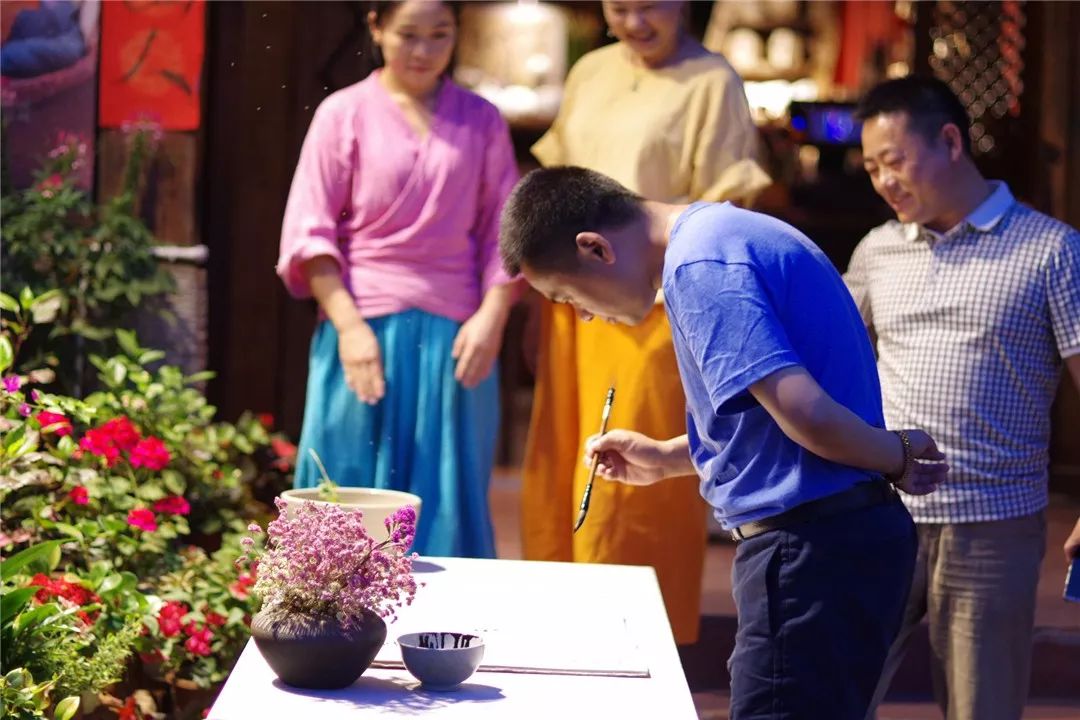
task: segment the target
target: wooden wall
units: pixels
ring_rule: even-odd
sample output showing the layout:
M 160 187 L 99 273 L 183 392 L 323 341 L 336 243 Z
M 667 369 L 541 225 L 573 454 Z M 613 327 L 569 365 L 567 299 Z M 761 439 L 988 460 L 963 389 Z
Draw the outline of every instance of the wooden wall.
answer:
M 216 2 L 209 4 L 206 115 L 206 161 L 203 187 L 204 233 L 209 249 L 210 367 L 219 373 L 209 392 L 227 418 L 246 410 L 274 413 L 281 428 L 298 437 L 307 371 L 307 352 L 315 315 L 314 303 L 291 300 L 274 273 L 282 216 L 292 175 L 307 126 L 318 104 L 328 93 L 364 78 L 373 65 L 361 2 Z
M 1035 159 L 1030 163 L 1035 169 L 1032 193 L 1037 207 L 1076 228 L 1080 228 L 1080 72 L 1080 2 L 1063 3 L 1030 3 L 1034 25 L 1038 35 L 1033 37 L 1038 53 L 1032 53 L 1031 76 L 1037 83 L 1038 145 L 1027 157 Z M 1063 380 L 1054 409 L 1051 449 L 1051 488 L 1080 498 L 1080 389 L 1066 376 Z

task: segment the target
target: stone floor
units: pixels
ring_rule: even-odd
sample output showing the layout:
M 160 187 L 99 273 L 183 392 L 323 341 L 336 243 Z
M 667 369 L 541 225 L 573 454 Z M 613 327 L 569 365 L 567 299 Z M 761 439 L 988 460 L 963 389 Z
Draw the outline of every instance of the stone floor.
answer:
M 1060 547 L 1080 512 L 1080 507 L 1064 498 L 1054 497 L 1048 517 L 1048 547 L 1039 586 L 1036 620 L 1039 636 L 1036 661 L 1037 670 L 1041 659 L 1049 677 L 1041 684 L 1054 695 L 1034 698 L 1023 718 L 1033 720 L 1080 720 L 1080 606 L 1062 601 L 1065 567 Z M 730 570 L 735 545 L 723 540 L 713 540 L 707 550 L 702 600 L 703 644 L 710 642 L 731 643 L 735 612 L 731 597 Z M 512 469 L 498 472 L 492 483 L 491 501 L 499 558 L 521 558 L 519 526 L 520 501 L 519 476 Z M 701 667 L 702 647 L 681 653 L 700 719 L 727 720 L 726 678 Z M 906 686 L 899 689 L 900 700 L 911 698 L 916 702 L 891 702 L 880 709 L 879 720 L 919 720 L 942 717 L 935 705 L 929 701 L 929 690 L 922 681 L 921 667 L 909 668 Z M 1033 690 L 1040 686 L 1036 676 Z

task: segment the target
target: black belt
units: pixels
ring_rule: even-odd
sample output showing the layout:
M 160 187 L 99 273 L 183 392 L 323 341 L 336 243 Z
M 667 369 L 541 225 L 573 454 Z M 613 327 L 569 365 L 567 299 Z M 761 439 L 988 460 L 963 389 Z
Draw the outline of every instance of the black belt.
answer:
M 729 531 L 735 541 L 746 539 L 770 531 L 806 522 L 826 516 L 855 510 L 887 502 L 897 497 L 892 485 L 882 480 L 875 480 L 870 482 L 862 482 L 844 491 L 799 505 L 789 510 L 774 516 L 741 525 Z

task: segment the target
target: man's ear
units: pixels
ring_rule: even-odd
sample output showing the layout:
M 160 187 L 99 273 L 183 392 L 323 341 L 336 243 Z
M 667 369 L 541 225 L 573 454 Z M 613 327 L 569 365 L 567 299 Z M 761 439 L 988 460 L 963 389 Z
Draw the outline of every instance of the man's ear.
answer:
M 579 259 L 583 262 L 596 261 L 609 265 L 615 263 L 615 252 L 610 242 L 602 234 L 586 231 L 578 234 L 575 239 Z
M 941 130 L 941 136 L 949 153 L 950 159 L 954 161 L 959 160 L 964 154 L 963 131 L 955 123 L 946 123 Z

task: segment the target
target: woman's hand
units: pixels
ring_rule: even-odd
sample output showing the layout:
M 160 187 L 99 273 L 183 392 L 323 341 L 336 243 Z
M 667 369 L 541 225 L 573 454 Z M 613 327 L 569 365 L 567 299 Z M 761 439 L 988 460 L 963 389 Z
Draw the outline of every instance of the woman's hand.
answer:
M 385 395 L 385 383 L 379 343 L 370 325 L 362 321 L 350 325 L 339 333 L 339 353 L 347 385 L 357 396 L 360 401 L 372 405 L 378 403 Z
M 455 379 L 467 388 L 475 387 L 488 377 L 493 368 L 501 347 L 503 332 L 506 320 L 506 313 L 482 305 L 478 311 L 463 323 L 456 336 L 452 348 L 452 356 L 457 362 L 454 375 Z

